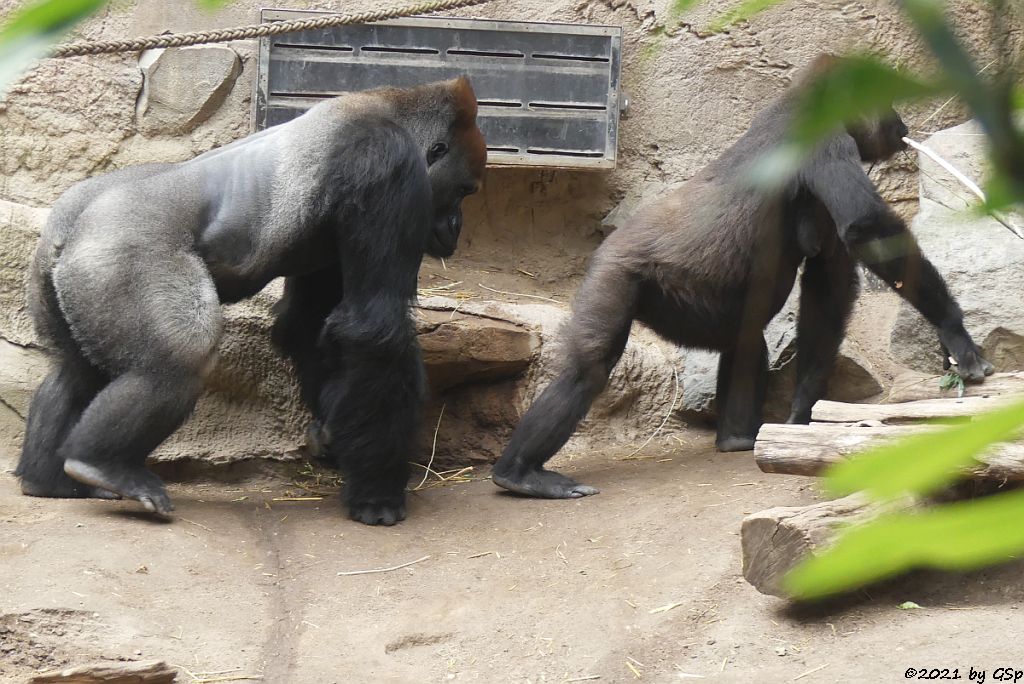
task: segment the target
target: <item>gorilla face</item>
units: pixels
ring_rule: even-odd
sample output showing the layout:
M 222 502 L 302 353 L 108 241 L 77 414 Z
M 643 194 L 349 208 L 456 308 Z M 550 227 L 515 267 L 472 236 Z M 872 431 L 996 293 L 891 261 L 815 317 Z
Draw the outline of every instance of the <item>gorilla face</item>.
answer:
M 848 126 L 847 131 L 855 140 L 862 161 L 870 163 L 881 161 L 889 158 L 898 152 L 907 149 L 907 144 L 901 139 L 908 134 L 909 130 L 895 110 L 891 108 L 876 118 L 859 122 Z
M 475 163 L 475 152 L 454 141 L 450 143 L 441 141 L 434 144 L 427 153 L 428 173 L 431 182 L 434 207 L 433 228 L 429 237 L 426 250 L 428 254 L 437 257 L 448 257 L 455 251 L 462 226 L 462 202 L 464 198 L 478 191 L 482 183 L 483 163 Z
M 427 253 L 436 257 L 449 257 L 455 250 L 462 227 L 461 200 L 479 190 L 484 176 L 487 152 L 484 137 L 476 124 L 477 100 L 468 79 L 461 77 L 448 83 L 453 119 L 447 131 L 428 148 L 426 160 L 432 192 L 434 209 L 433 226 L 426 248 Z

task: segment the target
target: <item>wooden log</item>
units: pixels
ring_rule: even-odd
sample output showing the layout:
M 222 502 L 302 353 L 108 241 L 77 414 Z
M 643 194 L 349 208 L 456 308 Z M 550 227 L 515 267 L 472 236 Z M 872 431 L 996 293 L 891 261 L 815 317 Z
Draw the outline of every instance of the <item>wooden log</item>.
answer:
M 38 674 L 28 680 L 28 684 L 172 684 L 176 681 L 177 669 L 169 666 L 163 661 L 142 661 L 138 662 L 97 662 Z
M 883 426 L 877 423 L 813 423 L 809 425 L 763 424 L 755 443 L 754 454 L 756 463 L 763 472 L 802 475 L 820 475 L 825 468 L 871 446 L 907 435 L 942 429 L 941 426 L 923 425 Z M 1024 481 L 1024 443 L 1013 442 L 996 445 L 985 451 L 979 458 L 980 464 L 969 468 L 965 474 L 976 480 Z
M 956 390 L 943 391 L 939 387 L 941 376 L 929 375 L 908 371 L 897 376 L 893 382 L 893 386 L 886 399 L 890 403 L 906 402 L 925 399 L 956 398 Z M 986 379 L 983 383 L 965 385 L 964 397 L 991 396 L 998 396 L 1024 393 L 1024 372 L 1014 372 L 1010 373 L 996 373 Z
M 862 494 L 855 494 L 837 500 L 822 502 L 802 507 L 777 507 L 749 515 L 742 521 L 741 536 L 743 571 L 744 578 L 761 593 L 781 597 L 786 595 L 783 586 L 783 578 L 798 563 L 831 543 L 837 534 L 839 526 L 866 521 L 878 515 L 884 510 L 900 510 L 913 505 L 909 498 L 885 507 L 868 501 Z
M 817 422 L 838 423 L 847 423 L 865 421 L 875 421 L 888 425 L 937 419 L 958 419 L 967 418 L 1021 399 L 1012 395 L 981 395 L 959 398 L 933 399 L 919 400 L 896 404 L 858 404 L 821 400 L 816 403 L 812 411 L 812 420 Z

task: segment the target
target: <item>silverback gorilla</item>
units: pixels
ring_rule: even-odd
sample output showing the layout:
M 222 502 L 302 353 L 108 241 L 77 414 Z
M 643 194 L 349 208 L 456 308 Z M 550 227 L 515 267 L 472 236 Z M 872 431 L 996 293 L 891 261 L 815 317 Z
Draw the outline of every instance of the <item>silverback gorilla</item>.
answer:
M 759 192 L 737 180 L 755 159 L 785 139 L 794 116 L 796 100 L 810 79 L 805 77 L 755 118 L 747 132 L 720 156 L 672 194 L 641 209 L 628 224 L 610 235 L 596 252 L 574 303 L 572 316 L 564 332 L 564 368 L 523 417 L 493 472 L 494 483 L 509 490 L 534 497 L 571 498 L 595 494 L 597 490 L 542 467 L 567 441 L 603 387 L 623 351 L 633 320 L 638 320 L 674 344 L 721 351 L 717 383 L 718 424 L 716 445 L 720 451 L 751 450 L 760 425 L 767 378 L 767 351 L 762 329 L 785 303 L 803 262 L 797 342 L 797 383 L 789 423 L 808 423 L 814 403 L 823 396 L 858 288 L 857 259 L 920 311 L 938 330 L 940 341 L 957 362 L 960 375 L 977 382 L 993 371 L 964 328 L 961 311 L 933 266 L 921 253 L 911 233 L 878 194 L 861 164 L 883 160 L 905 148 L 906 127 L 894 110 L 875 120 L 851 126 L 823 141 L 783 190 Z M 825 56 L 812 65 L 811 75 L 829 68 L 835 58 Z
M 409 310 L 423 253 L 446 257 L 454 251 L 462 225 L 461 201 L 480 186 L 486 161 L 486 146 L 476 123 L 477 100 L 467 79 L 459 79 L 408 89 L 384 89 L 347 94 L 318 104 L 300 117 L 182 163 L 136 166 L 76 184 L 55 204 L 36 251 L 30 277 L 29 304 L 39 336 L 55 354 L 53 368 L 32 399 L 18 474 L 24 494 L 53 497 L 132 497 L 162 515 L 174 510 L 161 480 L 144 466 L 147 455 L 184 422 L 194 407 L 215 357 L 222 324 L 220 304 L 250 297 L 279 275 L 287 278 L 272 336 L 297 369 L 303 395 L 333 460 L 345 474 L 345 498 L 352 518 L 368 524 L 393 524 L 406 516 L 404 491 L 424 380 L 421 357 Z

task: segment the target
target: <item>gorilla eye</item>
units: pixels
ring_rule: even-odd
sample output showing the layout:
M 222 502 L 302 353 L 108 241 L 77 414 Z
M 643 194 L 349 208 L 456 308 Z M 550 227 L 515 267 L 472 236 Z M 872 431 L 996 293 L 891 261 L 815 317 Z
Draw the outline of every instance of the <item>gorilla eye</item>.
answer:
M 427 154 L 427 164 L 430 166 L 444 156 L 448 151 L 448 145 L 443 142 L 438 142 L 432 145 Z

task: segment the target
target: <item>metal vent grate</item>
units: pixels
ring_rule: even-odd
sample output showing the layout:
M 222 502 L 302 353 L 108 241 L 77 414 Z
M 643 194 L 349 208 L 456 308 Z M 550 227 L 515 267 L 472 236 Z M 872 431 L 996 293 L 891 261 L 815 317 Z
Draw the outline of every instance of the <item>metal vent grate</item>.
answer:
M 320 100 L 345 92 L 384 86 L 404 87 L 465 75 L 470 77 L 479 102 L 479 125 L 488 142 L 489 166 L 530 166 L 582 168 L 614 168 L 620 104 L 619 88 L 621 28 L 606 26 L 511 22 L 472 19 L 410 18 L 371 24 L 347 26 L 261 38 L 253 118 L 256 131 L 292 119 Z M 282 21 L 322 13 L 263 9 L 262 22 Z

